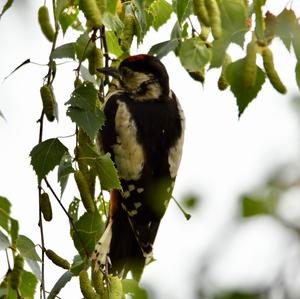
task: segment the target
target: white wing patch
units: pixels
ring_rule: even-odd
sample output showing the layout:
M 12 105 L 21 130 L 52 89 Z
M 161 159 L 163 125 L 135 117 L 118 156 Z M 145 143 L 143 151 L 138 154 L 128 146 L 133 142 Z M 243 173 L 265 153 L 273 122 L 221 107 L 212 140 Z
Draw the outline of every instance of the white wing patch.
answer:
M 184 114 L 179 102 L 175 95 L 172 96 L 176 98 L 176 100 L 178 109 L 181 121 L 181 126 L 182 128 L 180 137 L 172 148 L 170 148 L 168 157 L 169 169 L 171 177 L 171 178 L 175 178 L 180 164 L 182 153 L 182 149 L 184 141 L 185 120 Z
M 137 130 L 136 125 L 129 112 L 124 102 L 118 101 L 118 107 L 115 118 L 115 125 L 117 136 L 117 144 L 113 145 L 113 149 L 115 156 L 115 161 L 120 177 L 121 178 L 127 180 L 137 180 L 140 178 L 144 163 L 145 160 L 142 146 L 138 143 L 137 138 Z
M 105 265 L 110 262 L 109 258 L 110 242 L 111 244 L 112 234 L 112 221 L 110 221 L 103 234 L 96 246 L 91 258 L 95 261 L 95 271 L 98 271 L 101 267 L 101 269 L 107 266 Z
M 103 148 L 102 138 L 101 133 L 98 133 L 96 137 L 96 145 L 97 149 L 100 154 L 105 154 L 105 152 Z M 105 106 L 108 101 L 111 97 L 120 93 L 122 92 L 119 90 L 115 90 L 111 92 L 106 96 L 105 101 L 102 106 L 101 109 L 103 112 L 105 107 Z

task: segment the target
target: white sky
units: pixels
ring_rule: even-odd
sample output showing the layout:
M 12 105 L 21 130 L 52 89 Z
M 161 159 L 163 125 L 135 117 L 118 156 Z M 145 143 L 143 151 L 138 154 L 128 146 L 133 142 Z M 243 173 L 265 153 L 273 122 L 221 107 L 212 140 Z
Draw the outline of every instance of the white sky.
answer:
M 180 199 L 189 194 L 195 194 L 201 197 L 200 208 L 194 212 L 190 221 L 186 221 L 172 202 L 159 230 L 154 250 L 157 261 L 146 268 L 142 282 L 154 292 L 153 298 L 195 298 L 192 288 L 203 283 L 198 271 L 212 255 L 216 257 L 207 276 L 211 282 L 222 288 L 238 286 L 251 287 L 259 284 L 266 285 L 274 278 L 274 273 L 293 257 L 297 255 L 294 245 L 294 236 L 272 219 L 262 218 L 258 221 L 249 220 L 236 227 L 235 222 L 238 211 L 237 202 L 238 195 L 259 185 L 266 176 L 279 165 L 293 161 L 299 161 L 299 135 L 298 120 L 291 108 L 291 97 L 298 92 L 293 74 L 295 61 L 277 40 L 272 45 L 275 54 L 276 67 L 289 90 L 287 95 L 281 96 L 266 83 L 258 97 L 246 110 L 239 121 L 235 99 L 230 91 L 219 92 L 216 82 L 220 70 L 213 70 L 207 73 L 204 89 L 199 83 L 192 81 L 173 54 L 162 59 L 170 74 L 171 86 L 180 100 L 185 112 L 187 124 L 184 154 L 175 189 L 175 198 Z M 8 121 L 0 121 L 1 154 L 0 159 L 0 194 L 12 201 L 12 216 L 20 221 L 21 233 L 29 236 L 34 242 L 39 243 L 36 179 L 29 163 L 29 153 L 38 140 L 38 125 L 35 121 L 39 118 L 41 110 L 39 91 L 48 68 L 28 64 L 0 85 L 0 108 Z M 33 5 L 18 11 L 14 7 L 0 20 L 0 81 L 27 57 L 35 62 L 46 63 L 51 46 L 42 35 L 36 19 L 32 15 L 44 1 L 36 1 Z M 68 135 L 74 133 L 74 126 L 65 115 L 64 103 L 68 100 L 73 87 L 72 71 L 75 65 L 71 63 L 59 66 L 54 85 L 60 112 L 60 123 L 45 123 L 44 138 Z M 45 224 L 46 245 L 71 261 L 75 251 L 68 235 L 68 221 L 54 201 L 54 221 Z M 138 52 L 147 52 L 152 44 L 168 39 L 171 22 L 163 32 L 149 34 Z M 63 272 L 48 262 L 46 280 L 48 290 Z M 74 280 L 61 294 L 61 298 L 79 297 L 78 283 Z M 71 182 L 62 202 L 67 206 L 76 192 L 75 183 Z M 268 1 L 268 6 L 276 14 L 284 7 L 287 1 Z M 62 139 L 72 153 L 74 145 L 73 139 Z M 49 178 L 58 192 L 55 172 Z M 242 52 L 234 46 L 231 52 L 238 57 Z M 294 1 L 294 8 L 300 11 L 300 2 Z M 2 273 L 3 256 L 0 255 L 0 277 Z M 75 37 L 67 34 L 66 42 Z

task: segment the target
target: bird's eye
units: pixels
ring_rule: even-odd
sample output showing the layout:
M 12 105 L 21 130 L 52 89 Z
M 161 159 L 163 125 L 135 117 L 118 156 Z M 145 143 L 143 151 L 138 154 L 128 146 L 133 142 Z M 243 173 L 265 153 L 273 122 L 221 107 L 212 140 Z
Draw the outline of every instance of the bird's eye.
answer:
M 130 72 L 128 68 L 122 68 L 121 70 L 121 74 L 124 78 L 124 76 L 128 76 Z

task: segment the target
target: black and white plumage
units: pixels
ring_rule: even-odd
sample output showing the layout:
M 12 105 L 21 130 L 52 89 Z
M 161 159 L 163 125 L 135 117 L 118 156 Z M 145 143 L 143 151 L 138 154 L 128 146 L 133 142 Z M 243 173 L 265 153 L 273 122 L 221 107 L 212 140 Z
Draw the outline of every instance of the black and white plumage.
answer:
M 169 87 L 169 80 L 167 72 L 160 60 L 152 56 L 143 54 L 129 57 L 120 63 L 117 74 L 120 87 L 108 97 L 105 103 L 104 111 L 106 119 L 105 125 L 98 137 L 98 143 L 102 151 L 111 153 L 112 159 L 115 163 L 121 180 L 123 191 L 111 190 L 110 213 L 107 227 L 96 247 L 92 257 L 95 262 L 96 269 L 109 263 L 108 272 L 125 276 L 130 270 L 135 279 L 139 280 L 146 263 L 151 260 L 153 245 L 159 225 L 170 200 L 181 158 L 184 135 L 184 114 L 176 97 Z

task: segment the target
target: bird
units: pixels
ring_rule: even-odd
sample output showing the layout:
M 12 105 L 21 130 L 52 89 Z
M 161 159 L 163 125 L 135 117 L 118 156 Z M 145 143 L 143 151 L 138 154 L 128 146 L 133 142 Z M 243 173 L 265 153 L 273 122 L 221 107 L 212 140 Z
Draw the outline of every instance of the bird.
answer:
M 174 92 L 170 89 L 168 73 L 164 65 L 157 57 L 147 54 L 138 54 L 127 57 L 120 63 L 118 68 L 107 67 L 100 71 L 113 77 L 117 83 L 116 89 L 107 96 L 104 103 L 105 124 L 97 136 L 97 144 L 100 151 L 104 153 L 110 153 L 111 158 L 115 165 L 121 182 L 122 190 L 110 190 L 110 205 L 107 226 L 92 255 L 95 270 L 108 269 L 107 272 L 125 278 L 130 271 L 135 280 L 140 281 L 145 265 L 153 260 L 153 245 L 161 220 L 165 213 L 171 197 L 181 159 L 184 140 L 185 120 L 184 113 Z

